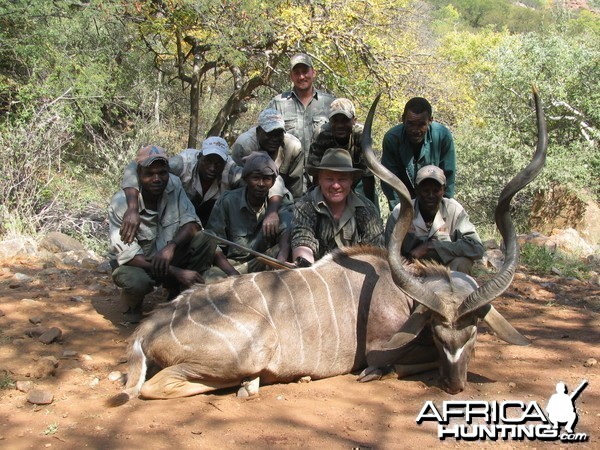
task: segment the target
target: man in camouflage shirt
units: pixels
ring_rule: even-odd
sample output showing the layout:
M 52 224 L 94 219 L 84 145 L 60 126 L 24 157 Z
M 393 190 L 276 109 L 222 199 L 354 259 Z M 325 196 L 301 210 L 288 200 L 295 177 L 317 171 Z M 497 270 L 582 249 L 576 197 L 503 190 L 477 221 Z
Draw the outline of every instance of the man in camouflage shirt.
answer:
M 364 195 L 378 207 L 375 190 L 375 180 L 373 175 L 369 170 L 362 156 L 361 142 L 363 130 L 362 124 L 357 123 L 355 108 L 352 102 L 346 98 L 337 98 L 332 103 L 329 112 L 329 122 L 325 124 L 317 134 L 310 148 L 307 164 L 314 167 L 319 165 L 326 150 L 330 148 L 345 148 L 351 156 L 354 168 L 362 170 L 363 175 L 353 189 Z M 317 184 L 315 179 L 312 184 Z
M 295 204 L 294 225 L 292 233 L 292 252 L 294 261 L 299 268 L 311 264 L 336 248 L 361 244 L 380 246 L 384 246 L 383 226 L 382 221 L 374 205 L 366 197 L 351 190 L 352 183 L 362 175 L 362 170 L 354 168 L 348 150 L 334 148 L 326 151 L 319 167 L 309 166 L 306 170 L 318 179 L 318 185 L 310 190 Z

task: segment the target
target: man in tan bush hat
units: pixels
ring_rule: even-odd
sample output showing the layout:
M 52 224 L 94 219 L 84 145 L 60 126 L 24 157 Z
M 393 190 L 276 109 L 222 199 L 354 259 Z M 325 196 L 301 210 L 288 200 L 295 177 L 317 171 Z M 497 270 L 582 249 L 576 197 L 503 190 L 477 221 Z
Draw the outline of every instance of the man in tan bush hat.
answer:
M 364 174 L 362 170 L 354 168 L 349 152 L 341 148 L 333 148 L 326 151 L 319 166 L 310 166 L 306 169 L 318 182 L 317 186 L 313 187 L 295 204 L 294 225 L 292 233 L 292 250 L 294 261 L 297 266 L 306 266 L 321 258 L 335 248 L 360 244 L 382 246 L 384 242 L 382 221 L 373 203 L 361 194 L 352 192 L 352 184 Z

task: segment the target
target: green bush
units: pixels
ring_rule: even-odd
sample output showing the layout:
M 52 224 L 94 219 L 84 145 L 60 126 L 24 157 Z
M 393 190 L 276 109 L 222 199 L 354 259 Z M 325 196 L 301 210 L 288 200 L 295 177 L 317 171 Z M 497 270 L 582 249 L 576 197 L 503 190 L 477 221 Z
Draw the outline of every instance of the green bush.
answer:
M 580 279 L 584 279 L 589 278 L 589 267 L 578 258 L 559 252 L 552 253 L 545 247 L 527 243 L 522 246 L 520 255 L 522 264 L 526 266 L 528 271 L 538 275 L 559 275 L 563 277 L 572 277 Z

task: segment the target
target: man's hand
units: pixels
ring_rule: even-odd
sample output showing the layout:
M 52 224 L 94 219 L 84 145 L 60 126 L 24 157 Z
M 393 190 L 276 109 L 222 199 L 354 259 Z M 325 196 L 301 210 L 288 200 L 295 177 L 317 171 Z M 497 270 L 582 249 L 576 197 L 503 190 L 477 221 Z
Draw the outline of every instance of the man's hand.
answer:
M 124 214 L 123 219 L 120 230 L 120 235 L 121 239 L 125 244 L 129 244 L 133 242 L 139 228 L 140 222 L 140 218 L 138 208 L 128 208 Z
M 414 259 L 421 259 L 425 257 L 431 249 L 432 250 L 433 250 L 433 246 L 431 241 L 428 241 L 416 247 L 412 250 L 410 252 L 410 256 Z
M 158 277 L 166 277 L 169 272 L 169 267 L 173 259 L 176 248 L 176 246 L 172 241 L 164 247 L 154 256 L 152 260 L 153 270 L 154 275 Z
M 279 216 L 276 210 L 275 212 L 267 212 L 263 220 L 262 225 L 262 231 L 265 238 L 266 239 L 276 238 L 278 233 L 279 227 Z
M 287 262 L 288 261 L 289 253 L 289 249 L 288 251 L 282 250 L 280 250 L 275 258 L 279 261 L 283 262 Z
M 172 268 L 172 271 L 175 277 L 180 284 L 185 287 L 188 288 L 195 284 L 200 283 L 204 283 L 203 277 L 197 272 L 192 270 L 177 268 Z

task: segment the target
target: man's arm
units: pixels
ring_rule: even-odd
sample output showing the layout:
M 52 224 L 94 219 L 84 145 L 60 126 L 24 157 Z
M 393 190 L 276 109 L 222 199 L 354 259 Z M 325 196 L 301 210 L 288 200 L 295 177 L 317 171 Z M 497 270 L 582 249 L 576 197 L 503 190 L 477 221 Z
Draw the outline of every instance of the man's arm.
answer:
M 381 164 L 402 180 L 401 171 L 407 172 L 405 167 L 404 167 L 399 155 L 400 150 L 398 147 L 395 136 L 389 130 L 384 137 L 382 151 Z M 397 195 L 393 188 L 388 184 L 384 182 L 381 182 L 382 190 L 389 202 L 390 210 L 393 209 L 399 200 Z
M 292 155 L 289 162 L 288 172 L 285 176 L 285 184 L 295 200 L 299 198 L 304 194 L 304 178 L 305 164 L 304 159 L 305 157 L 300 143 L 296 138 L 294 143 L 290 143 L 288 148 L 284 149 L 287 151 L 289 150 Z
M 282 195 L 273 195 L 268 198 L 267 204 L 267 208 L 262 223 L 262 231 L 265 239 L 269 239 L 276 236 L 278 232 L 280 221 L 278 212 L 282 202 Z
M 456 257 L 466 257 L 473 260 L 482 259 L 485 250 L 481 242 L 478 237 L 476 238 L 471 234 L 464 235 L 457 230 L 452 237 L 453 241 L 439 241 L 437 240 L 431 241 L 433 249 L 437 252 L 444 264 Z
M 137 164 L 132 162 L 125 167 L 121 184 L 121 187 L 125 193 L 127 201 L 127 209 L 124 215 L 120 230 L 121 238 L 124 243 L 128 244 L 132 243 L 137 233 L 140 224 L 138 195 L 139 193 L 139 184 L 137 174 Z
M 120 191 L 111 200 L 108 211 L 110 246 L 110 252 L 115 258 L 119 265 L 125 264 L 137 254 L 144 254 L 134 237 L 133 241 L 129 243 L 125 243 L 121 236 L 121 231 L 125 212 L 127 208 L 124 192 Z
M 316 225 L 316 214 L 314 214 L 309 200 L 305 197 L 296 204 L 294 211 L 293 227 L 291 234 L 292 257 L 295 263 L 298 257 L 302 257 L 311 263 L 315 262 L 315 256 L 318 250 L 319 243 L 315 235 Z
M 182 270 L 177 268 L 174 270 L 171 264 L 177 247 L 183 247 L 187 246 L 196 233 L 200 231 L 200 226 L 195 222 L 188 222 L 179 228 L 175 236 L 168 242 L 166 246 L 159 250 L 152 259 L 152 272 L 158 276 L 174 275 L 178 280 L 178 272 Z
M 213 262 L 215 265 L 225 272 L 228 276 L 232 276 L 239 275 L 239 273 L 228 260 L 220 248 L 217 248 Z
M 127 209 L 124 214 L 120 230 L 121 238 L 125 244 L 129 244 L 133 242 L 137 233 L 140 224 L 139 207 L 139 191 L 135 188 L 130 187 L 124 188 L 127 204 Z
M 450 198 L 454 197 L 455 189 L 456 157 L 454 143 L 452 135 L 450 131 L 446 129 L 446 133 L 441 141 L 440 168 L 444 171 L 446 178 L 446 186 L 445 197 Z
M 244 138 L 244 135 L 240 135 L 233 144 L 231 148 L 231 156 L 234 162 L 239 166 L 243 166 L 243 162 L 242 158 L 251 154 L 245 150 L 242 144 L 242 140 L 240 140 Z
M 279 251 L 276 258 L 280 261 L 287 262 L 290 254 L 291 246 L 291 231 L 289 227 L 280 235 L 278 245 L 279 243 Z
M 480 238 L 477 233 L 475 227 L 470 221 L 469 217 L 465 210 L 456 202 L 452 200 L 446 200 L 446 202 L 454 202 L 456 207 L 454 224 L 450 230 L 452 241 L 433 241 L 433 246 L 442 261 L 445 263 L 457 257 L 462 256 L 474 260 L 480 259 L 484 253 L 484 248 Z
M 181 284 L 186 287 L 189 287 L 197 283 L 202 283 L 205 281 L 198 272 L 177 267 L 170 264 L 167 267 L 166 273 L 157 273 L 155 269 L 156 256 L 149 261 L 144 255 L 137 254 L 130 260 L 125 264 L 128 265 L 141 268 L 158 277 L 169 275 L 175 278 Z M 174 244 L 170 243 L 163 250 L 171 247 L 176 248 Z

